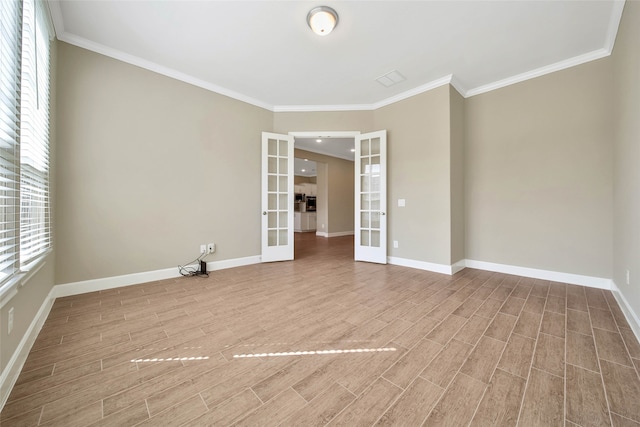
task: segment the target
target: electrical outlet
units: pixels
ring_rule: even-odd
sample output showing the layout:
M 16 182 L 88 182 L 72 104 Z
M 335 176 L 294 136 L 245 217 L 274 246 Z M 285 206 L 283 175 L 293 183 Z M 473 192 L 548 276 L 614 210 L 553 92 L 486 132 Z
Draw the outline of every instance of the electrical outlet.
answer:
M 626 284 L 629 285 L 630 283 L 630 272 L 628 268 L 626 271 Z
M 8 333 L 9 335 L 12 331 L 14 322 L 14 307 L 11 307 L 8 312 Z
M 396 240 L 394 240 L 393 243 L 393 247 L 395 248 L 399 248 L 399 242 Z
M 323 230 L 325 228 L 325 224 L 322 224 L 321 227 Z
M 214 253 L 215 251 L 215 244 L 213 243 L 209 243 L 207 247 L 207 253 L 210 254 Z
M 200 244 L 200 252 L 201 254 L 205 254 L 207 250 L 207 246 L 206 244 L 202 244 L 201 246 Z

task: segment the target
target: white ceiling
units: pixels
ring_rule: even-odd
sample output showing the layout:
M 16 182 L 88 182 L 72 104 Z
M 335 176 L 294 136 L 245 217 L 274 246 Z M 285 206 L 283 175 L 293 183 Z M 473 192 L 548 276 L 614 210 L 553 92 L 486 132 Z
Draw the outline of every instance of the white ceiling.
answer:
M 316 171 L 317 166 L 316 162 L 307 159 L 299 158 L 294 158 L 294 175 L 299 176 L 312 177 L 317 176 L 317 169 Z
M 331 137 L 319 135 L 318 137 L 308 138 L 295 137 L 295 148 L 312 152 L 340 158 L 347 160 L 353 161 L 355 157 L 355 153 L 350 150 L 355 148 L 354 138 L 335 137 Z
M 612 50 L 624 3 L 618 0 L 458 1 L 257 1 L 113 0 L 109 1 L 49 0 L 57 36 L 61 40 L 275 111 L 374 109 L 450 82 L 466 97 L 609 55 Z M 339 13 L 339 25 L 330 35 L 321 37 L 311 32 L 306 23 L 306 15 L 311 8 L 323 4 L 333 7 Z M 375 79 L 393 70 L 400 72 L 407 80 L 385 88 Z

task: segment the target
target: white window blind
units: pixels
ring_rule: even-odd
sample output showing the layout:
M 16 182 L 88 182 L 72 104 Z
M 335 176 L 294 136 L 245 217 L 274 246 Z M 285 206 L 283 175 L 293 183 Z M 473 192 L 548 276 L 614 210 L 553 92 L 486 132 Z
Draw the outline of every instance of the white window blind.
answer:
M 0 1 L 0 284 L 17 271 L 19 267 L 19 260 L 18 256 L 19 246 L 19 166 L 20 156 L 19 152 L 20 94 L 21 27 L 22 5 L 21 1 Z
M 25 265 L 35 261 L 51 247 L 49 187 L 49 121 L 50 43 L 52 31 L 46 6 L 41 0 L 0 0 L 0 295 L 19 280 L 21 272 L 26 271 Z
M 51 244 L 49 192 L 49 145 L 50 33 L 48 16 L 43 3 L 35 0 L 23 0 L 21 92 L 20 150 L 20 260 L 21 265 L 29 263 L 49 248 Z

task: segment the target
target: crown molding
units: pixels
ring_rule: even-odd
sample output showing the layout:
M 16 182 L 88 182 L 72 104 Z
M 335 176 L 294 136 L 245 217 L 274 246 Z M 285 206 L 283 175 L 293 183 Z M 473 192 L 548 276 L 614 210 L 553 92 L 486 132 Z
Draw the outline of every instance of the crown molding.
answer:
M 272 110 L 274 112 L 321 112 L 344 111 L 366 111 L 375 109 L 372 104 L 345 104 L 339 105 L 288 105 L 274 106 Z
M 626 0 L 614 0 L 604 47 L 578 56 L 497 81 L 468 89 L 452 74 L 445 76 L 404 92 L 371 104 L 306 105 L 273 105 L 237 92 L 225 88 L 187 74 L 123 52 L 66 32 L 59 0 L 47 0 L 57 38 L 62 41 L 157 73 L 273 112 L 324 112 L 369 111 L 375 110 L 448 84 L 452 86 L 465 98 L 485 93 L 548 74 L 609 56 L 612 52 Z
M 466 91 L 465 99 L 466 98 L 489 92 L 518 83 L 558 71 L 559 71 L 608 56 L 612 53 L 603 48 L 562 61 L 536 69 L 501 80 L 474 88 Z
M 609 25 L 604 48 L 611 54 L 613 50 L 615 42 L 622 16 L 625 4 L 625 0 L 616 0 L 614 2 L 610 18 Z
M 384 107 L 403 100 L 420 94 L 451 83 L 454 75 L 451 74 L 438 79 L 417 87 L 394 96 L 388 98 L 376 103 L 372 104 L 374 110 L 380 108 Z

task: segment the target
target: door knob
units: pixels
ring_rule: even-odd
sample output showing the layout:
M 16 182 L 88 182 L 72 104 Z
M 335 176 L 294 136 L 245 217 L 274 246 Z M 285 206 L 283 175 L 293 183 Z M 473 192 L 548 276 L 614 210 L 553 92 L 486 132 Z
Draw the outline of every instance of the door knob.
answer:
M 265 211 L 263 211 L 263 215 L 267 215 L 267 212 Z
M 385 212 L 381 212 L 381 216 L 382 214 L 383 216 L 387 214 Z

